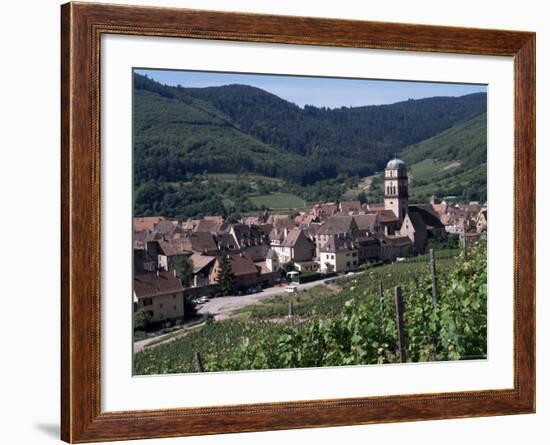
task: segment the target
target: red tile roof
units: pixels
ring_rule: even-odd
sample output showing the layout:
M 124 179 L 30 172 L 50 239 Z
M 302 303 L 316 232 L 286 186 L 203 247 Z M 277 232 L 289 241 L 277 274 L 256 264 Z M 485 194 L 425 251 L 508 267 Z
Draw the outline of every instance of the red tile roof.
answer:
M 180 280 L 175 275 L 173 270 L 169 272 L 149 272 L 138 274 L 134 276 L 134 291 L 138 299 L 139 298 L 154 297 L 156 296 L 183 291 L 183 288 Z
M 165 219 L 161 216 L 153 216 L 151 217 L 140 217 L 134 218 L 133 223 L 133 230 L 137 232 L 145 230 L 153 231 L 156 224 Z

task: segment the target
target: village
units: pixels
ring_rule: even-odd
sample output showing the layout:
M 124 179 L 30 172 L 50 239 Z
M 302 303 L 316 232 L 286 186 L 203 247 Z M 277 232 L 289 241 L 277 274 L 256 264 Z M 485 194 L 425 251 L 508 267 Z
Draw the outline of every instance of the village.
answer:
M 176 220 L 159 216 L 137 217 L 133 222 L 134 292 L 134 310 L 146 313 L 151 323 L 160 324 L 167 321 L 184 321 L 186 301 L 203 302 L 213 297 L 242 296 L 263 291 L 266 296 L 281 292 L 295 292 L 299 287 L 287 284 L 289 276 L 299 283 L 309 283 L 356 271 L 370 264 L 395 262 L 405 258 L 425 253 L 429 242 L 443 242 L 450 237 L 458 238 L 463 245 L 473 244 L 487 233 L 487 205 L 479 202 L 459 203 L 448 203 L 433 196 L 429 203 L 409 203 L 409 180 L 405 163 L 397 158 L 387 163 L 384 176 L 384 202 L 379 204 L 362 204 L 357 200 L 312 204 L 310 210 L 295 215 L 275 214 L 265 211 L 256 216 L 243 217 L 238 223 L 226 223 L 222 216 L 205 216 L 199 219 Z

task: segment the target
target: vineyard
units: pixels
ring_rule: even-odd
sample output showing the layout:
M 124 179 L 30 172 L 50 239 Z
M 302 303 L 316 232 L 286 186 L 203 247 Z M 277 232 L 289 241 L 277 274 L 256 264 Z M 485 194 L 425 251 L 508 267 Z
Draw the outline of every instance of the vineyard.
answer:
M 404 262 L 370 269 L 363 273 L 339 279 L 330 287 L 320 286 L 295 296 L 282 296 L 243 310 L 236 318 L 220 321 L 209 321 L 204 327 L 197 329 L 178 339 L 134 355 L 134 375 L 197 372 L 196 352 L 200 353 L 203 371 L 267 369 L 393 363 L 399 362 L 398 329 L 394 299 L 394 286 L 400 286 L 403 296 L 404 346 L 408 362 L 479 359 L 486 358 L 486 312 L 487 304 L 486 247 L 482 245 L 467 252 L 438 253 L 437 262 L 438 303 L 434 303 L 432 292 L 432 281 L 426 257 L 417 257 Z M 287 319 L 289 299 L 293 299 L 293 319 Z

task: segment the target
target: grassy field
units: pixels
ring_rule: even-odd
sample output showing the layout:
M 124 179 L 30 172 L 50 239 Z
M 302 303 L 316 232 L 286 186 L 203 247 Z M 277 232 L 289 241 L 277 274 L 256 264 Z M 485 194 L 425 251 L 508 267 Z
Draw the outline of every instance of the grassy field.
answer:
M 461 191 L 469 187 L 476 183 L 481 179 L 485 180 L 486 176 L 486 164 L 482 164 L 476 167 L 457 174 L 452 174 L 454 168 L 447 171 L 443 171 L 442 174 L 429 181 L 410 187 L 409 192 L 412 199 L 423 200 L 427 197 L 435 193 L 443 197 L 442 192 L 447 192 L 448 194 L 460 196 Z
M 452 162 L 440 161 L 432 159 L 426 159 L 416 163 L 411 166 L 411 172 L 415 179 L 421 181 L 430 180 L 434 180 L 460 166 L 459 162 Z
M 265 206 L 271 209 L 285 209 L 300 208 L 306 206 L 306 202 L 302 199 L 295 195 L 287 193 L 273 193 L 273 194 L 249 196 L 249 200 L 257 207 Z
M 244 174 L 222 173 L 210 173 L 206 175 L 209 178 L 214 179 L 225 182 L 232 182 L 245 181 L 249 182 L 262 181 L 268 183 L 272 183 L 283 184 L 284 180 L 277 178 L 260 175 L 252 174 Z

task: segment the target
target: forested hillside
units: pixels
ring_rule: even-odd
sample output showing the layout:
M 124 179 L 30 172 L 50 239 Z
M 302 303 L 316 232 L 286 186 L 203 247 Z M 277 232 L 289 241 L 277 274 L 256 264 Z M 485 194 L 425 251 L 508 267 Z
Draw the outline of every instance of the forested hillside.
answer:
M 233 215 L 253 210 L 257 207 L 247 198 L 255 194 L 290 193 L 304 200 L 338 199 L 347 188 L 361 178 L 381 169 L 394 154 L 409 153 L 413 162 L 428 152 L 434 159 L 455 153 L 469 160 L 462 168 L 470 168 L 470 159 L 483 159 L 486 150 L 481 137 L 476 144 L 463 145 L 460 132 L 445 136 L 450 142 L 443 148 L 437 148 L 437 139 L 427 145 L 421 143 L 484 113 L 486 109 L 486 95 L 481 93 L 458 97 L 438 97 L 401 102 L 389 105 L 331 109 L 308 106 L 301 108 L 261 89 L 243 85 L 234 85 L 206 88 L 167 87 L 143 76 L 134 74 L 134 161 L 135 215 L 162 213 L 168 216 L 193 216 L 206 213 Z M 215 174 L 234 174 L 229 186 Z M 262 180 L 248 180 L 251 175 Z
M 487 197 L 487 116 L 485 112 L 477 116 L 457 124 L 435 136 L 403 149 L 400 156 L 408 165 L 409 171 L 410 186 L 409 190 L 411 198 L 416 201 L 426 201 L 433 193 L 439 197 L 454 196 L 463 201 L 472 200 L 486 201 Z M 383 190 L 383 176 L 381 172 L 372 182 L 372 189 L 369 194 L 369 200 L 378 201 L 382 198 Z

